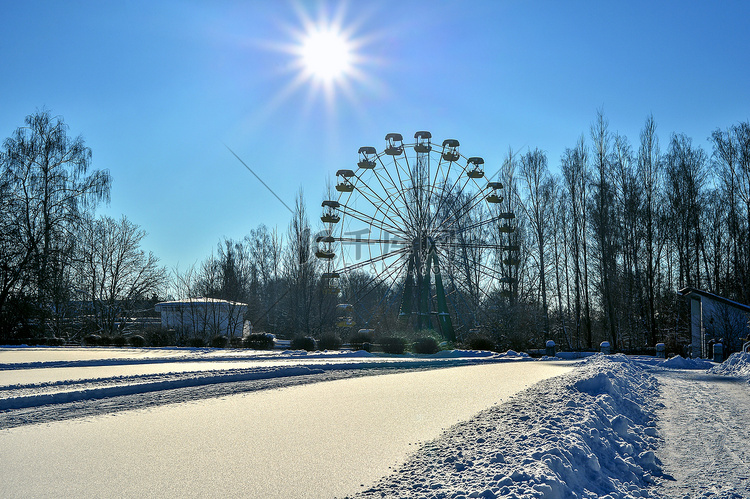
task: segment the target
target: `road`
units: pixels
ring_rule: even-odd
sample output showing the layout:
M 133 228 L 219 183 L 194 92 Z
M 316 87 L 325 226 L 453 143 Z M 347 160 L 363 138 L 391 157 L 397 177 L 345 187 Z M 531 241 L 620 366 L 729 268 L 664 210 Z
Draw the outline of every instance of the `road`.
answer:
M 561 362 L 508 362 L 339 380 L 147 408 L 94 417 L 20 426 L 0 431 L 0 497 L 187 497 L 328 498 L 356 493 L 402 463 L 423 442 L 436 438 L 448 427 L 502 401 L 537 381 L 569 371 L 573 364 Z
M 747 443 L 747 431 L 750 418 L 750 388 L 745 380 L 721 376 L 698 371 L 668 371 L 654 372 L 662 388 L 664 406 L 659 412 L 659 430 L 665 443 L 656 455 L 664 462 L 665 479 L 662 484 L 662 496 L 666 498 L 693 498 L 738 499 L 750 497 L 750 454 Z

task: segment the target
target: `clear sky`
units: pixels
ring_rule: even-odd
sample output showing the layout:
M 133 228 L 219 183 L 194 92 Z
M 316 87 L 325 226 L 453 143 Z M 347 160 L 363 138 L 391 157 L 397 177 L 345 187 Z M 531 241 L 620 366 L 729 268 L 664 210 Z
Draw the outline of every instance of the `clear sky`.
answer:
M 612 130 L 626 135 L 634 146 L 647 115 L 654 114 L 663 150 L 673 132 L 684 133 L 710 152 L 707 138 L 713 130 L 750 119 L 750 1 L 479 1 L 417 0 L 328 2 L 250 1 L 0 1 L 0 138 L 9 137 L 28 115 L 43 107 L 64 118 L 73 135 L 81 134 L 93 152 L 93 167 L 110 171 L 113 177 L 112 202 L 99 211 L 117 217 L 123 214 L 150 233 L 144 243 L 167 266 L 185 268 L 211 254 L 221 237 L 242 238 L 261 223 L 285 232 L 291 214 L 224 146 L 232 148 L 289 206 L 301 187 L 304 191 L 311 220 L 315 223 L 326 184 L 340 168 L 354 168 L 359 146 L 372 145 L 382 151 L 386 133 L 398 132 L 410 139 L 417 130 L 430 130 L 435 140 L 458 138 L 464 155 L 485 157 L 487 172 L 495 171 L 508 151 L 537 147 L 547 152 L 550 166 L 556 169 L 562 152 L 590 129 L 598 108 L 603 110 Z M 350 64 L 337 78 L 323 81 L 306 73 L 299 56 L 309 32 L 338 32 L 347 40 Z

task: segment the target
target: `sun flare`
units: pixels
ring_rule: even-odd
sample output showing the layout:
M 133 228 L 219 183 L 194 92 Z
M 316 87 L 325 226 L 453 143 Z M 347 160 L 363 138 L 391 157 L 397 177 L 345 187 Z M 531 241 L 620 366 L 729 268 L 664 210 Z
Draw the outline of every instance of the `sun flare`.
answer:
M 302 62 L 306 72 L 314 78 L 326 82 L 337 80 L 345 76 L 351 71 L 352 63 L 352 49 L 350 43 L 341 33 L 329 29 L 327 30 L 316 30 L 307 34 L 301 45 L 301 54 Z

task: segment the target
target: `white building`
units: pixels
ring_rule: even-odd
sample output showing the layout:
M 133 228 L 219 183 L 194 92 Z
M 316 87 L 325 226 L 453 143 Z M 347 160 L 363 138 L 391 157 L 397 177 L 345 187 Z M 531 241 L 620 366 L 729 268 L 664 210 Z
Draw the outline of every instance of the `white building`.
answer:
M 155 310 L 161 314 L 161 324 L 163 328 L 178 330 L 185 334 L 208 338 L 219 335 L 225 335 L 229 337 L 243 337 L 244 316 L 247 310 L 247 304 L 238 302 L 209 298 L 191 298 L 190 299 L 162 302 L 155 304 Z

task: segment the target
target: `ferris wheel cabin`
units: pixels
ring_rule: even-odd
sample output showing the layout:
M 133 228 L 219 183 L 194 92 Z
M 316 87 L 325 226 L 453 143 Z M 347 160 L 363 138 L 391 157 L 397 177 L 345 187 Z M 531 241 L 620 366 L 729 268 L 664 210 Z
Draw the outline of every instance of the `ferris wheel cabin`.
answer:
M 460 155 L 457 148 L 461 145 L 457 139 L 447 139 L 443 141 L 443 151 L 442 156 L 445 161 L 453 162 L 459 160 Z
M 402 135 L 398 133 L 388 133 L 385 138 L 387 145 L 385 151 L 386 154 L 392 156 L 397 156 L 402 154 L 404 150 L 403 139 Z
M 341 290 L 339 280 L 340 282 L 340 274 L 336 272 L 331 272 L 327 273 L 322 273 L 321 278 L 323 285 L 323 291 L 327 294 L 333 294 L 337 295 Z
M 342 169 L 337 171 L 336 175 L 339 180 L 336 186 L 336 190 L 340 192 L 352 192 L 355 188 L 350 179 L 355 176 L 354 171 L 346 169 Z
M 376 165 L 375 159 L 377 158 L 377 152 L 375 148 L 371 146 L 364 146 L 359 148 L 358 153 L 359 156 L 358 167 L 364 169 L 374 169 Z
M 430 140 L 432 136 L 429 131 L 419 131 L 415 133 L 414 138 L 416 139 L 414 147 L 415 152 L 420 153 L 429 153 L 431 150 L 431 142 Z
M 338 209 L 340 206 L 340 202 L 331 200 L 327 200 L 322 202 L 323 211 L 323 215 L 321 217 L 321 221 L 325 223 L 338 223 L 340 220 L 340 216 L 338 213 Z
M 489 203 L 501 203 L 504 198 L 499 194 L 499 190 L 503 188 L 503 184 L 500 182 L 489 182 L 488 185 L 489 188 L 492 189 L 492 193 L 487 196 L 486 199 Z
M 467 162 L 467 168 L 470 168 L 467 172 L 467 177 L 476 179 L 484 177 L 483 166 L 484 162 L 483 158 L 479 157 L 470 157 Z

